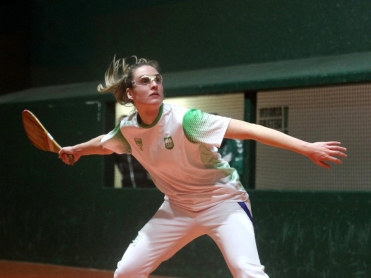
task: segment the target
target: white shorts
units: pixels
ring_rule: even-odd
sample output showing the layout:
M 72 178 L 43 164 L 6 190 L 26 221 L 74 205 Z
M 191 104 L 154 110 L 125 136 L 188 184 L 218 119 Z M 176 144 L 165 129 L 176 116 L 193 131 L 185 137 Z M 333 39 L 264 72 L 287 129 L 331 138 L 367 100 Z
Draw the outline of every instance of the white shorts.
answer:
M 256 245 L 253 225 L 251 220 L 242 207 L 236 202 L 224 202 L 203 211 L 197 213 L 188 211 L 173 205 L 165 201 L 156 213 L 138 234 L 137 238 L 131 243 L 119 263 L 115 273 L 115 278 L 131 277 L 146 277 L 160 265 L 160 263 L 170 258 L 179 250 L 192 240 L 202 235 L 208 235 L 215 241 L 222 253 L 233 276 L 241 278 L 246 277 L 257 278 L 269 276 L 264 273 L 264 267 L 260 263 Z M 247 207 L 251 213 L 250 203 L 246 202 Z

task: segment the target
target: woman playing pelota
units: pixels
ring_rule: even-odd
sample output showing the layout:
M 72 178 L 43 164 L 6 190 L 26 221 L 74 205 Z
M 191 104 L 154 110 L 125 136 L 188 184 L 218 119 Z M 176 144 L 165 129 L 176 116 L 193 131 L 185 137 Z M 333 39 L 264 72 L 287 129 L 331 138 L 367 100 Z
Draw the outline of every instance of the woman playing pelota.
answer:
M 338 141 L 309 143 L 274 130 L 259 125 L 163 103 L 164 97 L 163 79 L 157 62 L 138 59 L 131 65 L 123 59 L 114 61 L 105 74 L 105 86 L 97 86 L 100 93 L 112 92 L 120 104 L 132 104 L 136 111 L 122 120 L 114 130 L 83 143 L 61 149 L 59 156 L 65 164 L 69 164 L 67 154 L 72 154 L 77 162 L 81 156 L 92 155 L 105 155 L 113 153 L 128 153 L 134 156 L 150 174 L 155 185 L 165 196 L 164 202 L 155 214 L 139 232 L 137 238 L 130 244 L 119 263 L 115 272 L 115 277 L 146 277 L 158 267 L 160 263 L 168 259 L 189 242 L 202 235 L 208 235 L 215 241 L 222 253 L 233 277 L 268 277 L 260 261 L 256 245 L 250 201 L 236 171 L 223 161 L 217 150 L 224 138 L 244 140 L 253 140 L 273 147 L 282 148 L 308 157 L 313 163 L 325 168 L 330 168 L 328 162 L 341 164 L 340 158 L 346 158 L 345 149 Z

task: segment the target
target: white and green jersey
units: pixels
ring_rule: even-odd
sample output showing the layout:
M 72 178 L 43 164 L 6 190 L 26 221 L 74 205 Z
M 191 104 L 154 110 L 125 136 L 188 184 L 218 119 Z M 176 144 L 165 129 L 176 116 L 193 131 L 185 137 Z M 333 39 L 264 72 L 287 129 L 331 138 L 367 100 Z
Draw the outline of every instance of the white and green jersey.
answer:
M 205 113 L 199 110 L 182 108 L 174 105 L 162 104 L 159 114 L 154 123 L 148 126 L 140 123 L 139 116 L 135 113 L 123 119 L 119 125 L 102 139 L 103 147 L 118 153 L 128 153 L 133 155 L 148 171 L 159 190 L 165 194 L 165 199 L 174 204 L 188 210 L 199 211 L 210 207 L 224 201 L 230 201 L 239 202 L 248 200 L 248 195 L 240 182 L 239 177 L 235 169 L 229 167 L 228 163 L 222 159 L 216 148 L 220 146 L 229 123 L 231 119 Z

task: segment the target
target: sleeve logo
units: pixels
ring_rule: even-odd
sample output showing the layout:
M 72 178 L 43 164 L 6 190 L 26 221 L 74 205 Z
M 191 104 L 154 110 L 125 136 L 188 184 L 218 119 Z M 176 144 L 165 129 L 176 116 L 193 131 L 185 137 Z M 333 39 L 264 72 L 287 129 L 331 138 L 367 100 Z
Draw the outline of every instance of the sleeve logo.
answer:
M 165 148 L 170 150 L 174 148 L 174 144 L 171 136 L 167 137 L 165 137 L 164 140 Z
M 141 138 L 134 138 L 136 145 L 141 149 L 139 150 L 143 151 L 143 143 Z

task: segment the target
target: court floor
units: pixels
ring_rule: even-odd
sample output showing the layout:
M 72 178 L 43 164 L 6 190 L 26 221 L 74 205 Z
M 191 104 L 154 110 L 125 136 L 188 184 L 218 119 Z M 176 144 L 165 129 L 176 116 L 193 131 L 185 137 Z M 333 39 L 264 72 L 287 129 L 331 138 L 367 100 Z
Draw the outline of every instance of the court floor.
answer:
M 61 266 L 52 265 L 35 263 L 22 262 L 8 261 L 4 261 L 0 260 L 0 278 L 113 278 L 113 272 L 111 271 L 100 270 Z M 174 277 L 154 276 L 152 274 L 149 278 L 176 278 Z

